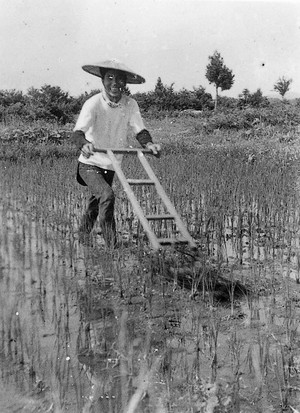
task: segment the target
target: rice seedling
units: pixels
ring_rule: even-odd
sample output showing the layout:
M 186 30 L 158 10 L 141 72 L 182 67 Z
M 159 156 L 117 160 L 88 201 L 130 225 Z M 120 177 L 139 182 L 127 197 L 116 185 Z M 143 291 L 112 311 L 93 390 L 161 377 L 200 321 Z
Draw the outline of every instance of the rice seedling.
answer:
M 32 153 L 17 162 L 15 156 L 1 162 L 0 242 L 1 340 L 0 349 L 1 385 L 23 398 L 25 411 L 120 412 L 280 412 L 290 408 L 299 409 L 297 376 L 299 372 L 299 329 L 296 321 L 299 314 L 299 230 L 297 166 L 293 152 L 267 142 L 254 145 L 249 141 L 237 143 L 233 137 L 229 143 L 210 135 L 211 142 L 201 135 L 196 139 L 186 133 L 186 123 L 181 135 L 175 127 L 172 141 L 166 133 L 171 121 L 163 119 L 158 138 L 164 143 L 165 153 L 161 159 L 150 159 L 153 168 L 198 245 L 197 255 L 183 248 L 170 249 L 154 254 L 118 182 L 114 183 L 117 195 L 116 216 L 121 246 L 115 253 L 104 252 L 98 226 L 93 233 L 96 247 L 82 248 L 77 241 L 78 223 L 85 207 L 85 194 L 75 182 L 76 159 L 73 150 L 63 141 L 60 157 L 45 155 L 51 143 L 34 153 L 39 155 L 33 162 Z M 137 195 L 146 213 L 163 212 L 154 192 L 137 189 Z M 142 176 L 133 158 L 126 158 L 124 165 L 127 176 Z M 163 236 L 169 236 L 175 229 L 168 222 L 161 222 L 153 229 Z M 17 409 L 16 401 L 11 396 L 6 405 Z M 190 139 L 184 146 L 180 141 L 183 136 Z

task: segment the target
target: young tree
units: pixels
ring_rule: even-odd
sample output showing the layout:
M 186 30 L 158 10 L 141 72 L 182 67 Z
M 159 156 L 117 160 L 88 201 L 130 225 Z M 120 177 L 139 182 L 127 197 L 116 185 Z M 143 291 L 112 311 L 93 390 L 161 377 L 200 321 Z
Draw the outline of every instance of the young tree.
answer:
M 175 103 L 176 99 L 176 95 L 174 91 L 174 84 L 173 82 L 170 86 L 164 85 L 160 77 L 158 77 L 157 82 L 155 86 L 154 92 L 155 100 L 156 100 L 155 104 L 158 110 L 162 111 L 165 110 L 173 110 L 174 108 Z
M 210 83 L 215 85 L 216 92 L 215 105 L 215 109 L 217 108 L 218 96 L 218 89 L 221 88 L 221 90 L 229 90 L 232 86 L 234 82 L 234 76 L 231 70 L 227 68 L 224 64 L 223 59 L 218 51 L 215 51 L 213 55 L 209 57 L 210 62 L 206 68 L 206 77 Z
M 274 86 L 274 91 L 278 91 L 281 96 L 283 100 L 286 93 L 287 93 L 290 88 L 290 84 L 292 83 L 292 79 L 286 79 L 283 75 L 282 77 L 278 79 Z
M 251 96 L 250 91 L 246 88 L 244 89 L 243 89 L 242 93 L 238 95 L 240 106 L 246 106 L 250 104 Z

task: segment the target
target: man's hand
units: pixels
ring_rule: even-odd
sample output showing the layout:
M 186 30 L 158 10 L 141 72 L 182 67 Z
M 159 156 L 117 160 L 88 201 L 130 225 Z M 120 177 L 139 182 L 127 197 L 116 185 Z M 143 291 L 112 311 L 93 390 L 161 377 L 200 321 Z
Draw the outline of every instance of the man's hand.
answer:
M 155 156 L 158 157 L 160 156 L 161 149 L 161 145 L 159 144 L 149 142 L 146 146 L 147 149 L 150 149 Z
M 88 158 L 92 155 L 94 154 L 94 145 L 91 143 L 87 143 L 83 145 L 81 149 L 81 152 L 84 157 Z

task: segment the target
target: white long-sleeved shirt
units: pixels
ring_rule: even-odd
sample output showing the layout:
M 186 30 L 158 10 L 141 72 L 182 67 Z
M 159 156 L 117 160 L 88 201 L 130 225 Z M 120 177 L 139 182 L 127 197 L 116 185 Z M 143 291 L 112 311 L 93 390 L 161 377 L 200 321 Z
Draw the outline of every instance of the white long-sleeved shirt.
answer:
M 124 148 L 128 147 L 128 137 L 132 134 L 136 135 L 145 128 L 137 102 L 124 94 L 116 107 L 111 107 L 104 91 L 93 96 L 85 102 L 76 123 L 74 130 L 80 130 L 84 132 L 86 140 L 92 143 L 96 149 L 107 148 Z M 93 165 L 110 170 L 114 169 L 108 156 L 104 153 L 95 152 L 92 156 L 86 158 L 81 154 L 78 159 L 82 163 Z M 116 155 L 117 160 L 121 163 L 122 159 L 122 155 Z

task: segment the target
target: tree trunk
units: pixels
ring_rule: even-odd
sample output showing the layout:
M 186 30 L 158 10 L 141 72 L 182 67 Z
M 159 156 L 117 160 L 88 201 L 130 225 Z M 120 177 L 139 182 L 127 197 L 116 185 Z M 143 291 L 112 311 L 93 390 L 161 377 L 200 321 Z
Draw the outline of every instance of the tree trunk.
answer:
M 214 110 L 218 109 L 217 108 L 218 100 L 218 87 L 216 87 L 216 94 L 215 101 Z

